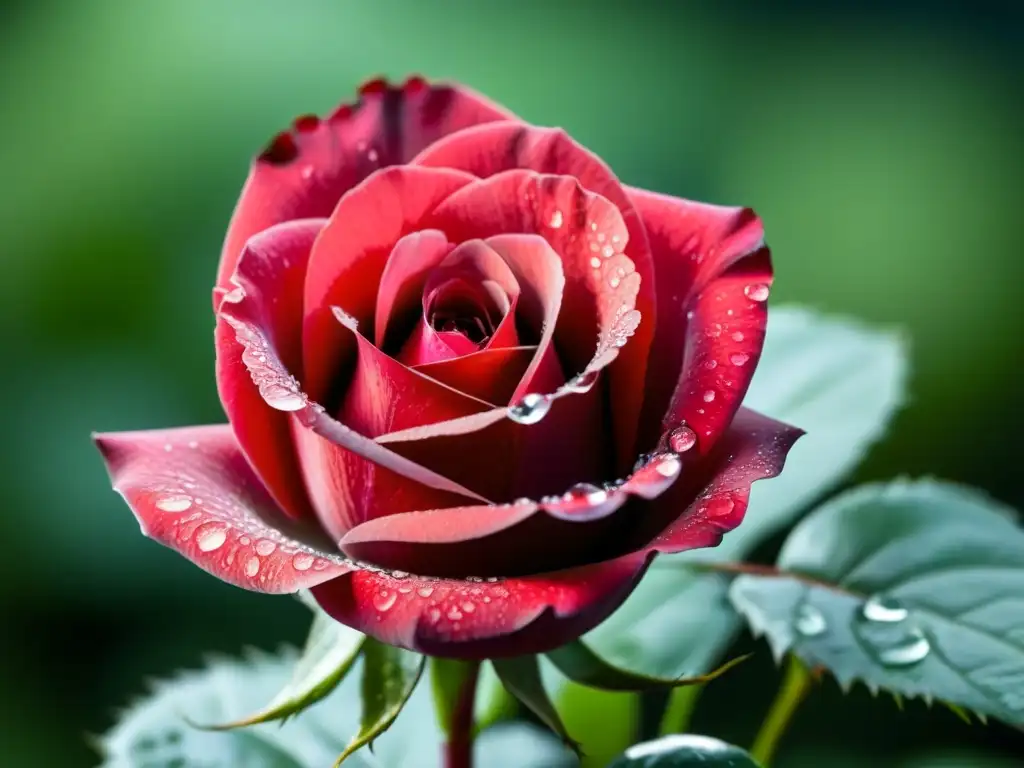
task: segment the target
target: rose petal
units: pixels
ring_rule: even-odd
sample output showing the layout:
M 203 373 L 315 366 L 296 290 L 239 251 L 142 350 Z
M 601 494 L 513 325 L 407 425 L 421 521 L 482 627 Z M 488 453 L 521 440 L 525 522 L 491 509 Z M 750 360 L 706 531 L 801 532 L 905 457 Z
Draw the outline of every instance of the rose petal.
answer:
M 625 471 L 635 457 L 636 431 L 643 399 L 643 383 L 650 347 L 655 331 L 655 271 L 643 222 L 635 210 L 629 196 L 611 170 L 598 158 L 558 129 L 540 128 L 517 122 L 493 122 L 454 133 L 426 148 L 413 162 L 422 165 L 460 169 L 484 179 L 512 169 L 527 169 L 541 173 L 573 177 L 585 188 L 609 200 L 621 212 L 628 235 L 616 241 L 614 232 L 594 231 L 587 245 L 593 252 L 582 254 L 587 258 L 624 251 L 632 263 L 629 271 L 639 275 L 639 288 L 633 288 L 635 299 L 631 300 L 643 321 L 637 326 L 633 320 L 632 341 L 620 352 L 622 360 L 610 369 L 612 397 L 615 403 L 614 418 L 619 471 Z M 570 229 L 576 208 L 568 205 L 546 207 L 543 220 L 557 230 L 568 221 Z M 606 278 L 615 275 L 614 271 L 608 270 Z M 566 275 L 572 281 L 571 272 L 567 267 Z
M 368 82 L 360 91 L 360 99 L 353 105 L 344 105 L 323 121 L 311 115 L 297 119 L 292 131 L 279 134 L 254 162 L 229 226 L 217 278 L 218 287 L 230 291 L 229 280 L 242 247 L 251 236 L 276 223 L 294 219 L 329 216 L 343 194 L 380 167 L 408 162 L 415 154 L 447 134 L 476 124 L 511 118 L 510 113 L 467 88 L 447 85 L 430 85 L 414 77 L 399 87 L 379 81 Z
M 391 351 L 401 342 L 388 338 L 389 324 L 397 322 L 399 335 L 404 318 L 408 317 L 410 322 L 417 323 L 420 313 L 422 292 L 428 276 L 455 247 L 442 232 L 435 230 L 412 232 L 400 239 L 389 256 L 381 276 L 376 303 L 374 325 L 374 344 L 385 351 Z
M 98 435 L 94 437 L 105 460 L 115 489 L 123 496 L 137 518 L 144 534 L 172 549 L 221 580 L 246 589 L 268 593 L 288 593 L 314 586 L 351 570 L 351 564 L 333 550 L 329 542 L 318 541 L 319 532 L 302 527 L 284 517 L 249 466 L 228 424 L 163 430 Z
M 689 305 L 693 315 L 686 328 L 686 353 L 676 387 L 662 420 L 662 430 L 666 432 L 683 424 L 694 430 L 698 438 L 697 450 L 704 454 L 712 449 L 724 430 L 728 428 L 747 391 L 762 350 L 767 320 L 767 309 L 764 301 L 751 299 L 751 287 L 768 286 L 773 278 L 768 248 L 762 248 L 734 265 L 725 273 L 712 281 Z
M 501 347 L 493 349 L 485 349 L 453 359 L 416 366 L 415 370 L 466 394 L 491 403 L 503 405 L 510 403 L 516 390 L 535 356 L 536 347 Z
M 375 336 L 374 322 L 377 293 L 388 258 L 397 243 L 413 231 L 438 228 L 419 226 L 424 216 L 453 192 L 471 181 L 470 176 L 453 171 L 398 166 L 377 172 L 344 195 L 312 249 L 305 282 L 303 339 L 304 385 L 308 395 L 329 408 L 333 406 L 328 396 L 333 379 L 355 355 L 354 339 L 342 332 L 333 315 L 333 307 L 339 307 L 356 319 L 368 339 Z
M 463 504 L 468 500 L 487 501 L 483 497 L 396 453 L 336 421 L 318 404 L 311 400 L 281 361 L 265 329 L 259 307 L 245 294 L 235 300 L 223 302 L 220 315 L 234 330 L 237 342 L 243 349 L 242 359 L 259 392 L 270 407 L 292 413 L 291 425 L 300 467 L 312 504 L 322 524 L 337 539 L 349 528 L 371 515 Z
M 668 491 L 652 502 L 641 526 L 635 529 L 628 548 L 669 553 L 718 545 L 723 535 L 741 524 L 747 506 L 751 484 L 758 480 L 776 476 L 781 472 L 790 449 L 803 433 L 800 429 L 771 419 L 747 408 L 740 408 L 731 424 L 709 456 L 684 454 L 681 478 Z
M 241 448 L 265 486 L 284 511 L 296 519 L 310 518 L 312 514 L 308 497 L 299 470 L 287 414 L 269 407 L 255 385 L 242 358 L 243 348 L 237 343 L 234 330 L 223 318 L 218 318 L 215 334 L 217 386 L 221 401 Z M 246 245 L 232 277 L 232 292 L 225 295 L 229 303 L 244 295 L 260 318 L 268 336 L 290 370 L 301 371 L 301 307 L 304 277 L 311 246 L 326 220 L 312 219 L 287 222 L 270 228 L 252 238 Z
M 647 557 L 635 555 L 604 563 L 534 576 L 496 581 L 445 580 L 366 570 L 344 575 L 311 591 L 322 608 L 336 619 L 383 642 L 435 656 L 478 659 L 544 652 L 574 639 L 602 621 L 628 596 L 646 568 Z
M 691 306 L 693 298 L 740 260 L 763 246 L 763 224 L 750 209 L 711 205 L 629 188 L 629 194 L 646 227 L 659 285 L 669 288 L 658 293 L 658 317 L 645 384 L 645 398 L 641 427 L 640 446 L 649 448 L 663 431 L 662 420 L 680 376 L 688 335 L 687 309 L 697 309 Z M 720 365 L 732 355 L 750 354 L 749 350 L 720 350 L 719 358 L 708 358 L 700 363 Z M 744 362 L 752 373 L 756 360 L 750 359 Z M 766 293 L 771 279 L 767 281 L 761 289 Z

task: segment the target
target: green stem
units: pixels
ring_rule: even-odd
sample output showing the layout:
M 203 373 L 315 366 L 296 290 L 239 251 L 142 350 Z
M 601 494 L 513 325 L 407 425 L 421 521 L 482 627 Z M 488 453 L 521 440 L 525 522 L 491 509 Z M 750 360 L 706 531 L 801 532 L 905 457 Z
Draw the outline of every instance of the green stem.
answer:
M 438 719 L 446 738 L 444 749 L 444 768 L 472 768 L 473 762 L 474 721 L 475 697 L 480 667 L 480 663 L 436 658 L 431 660 L 431 682 Z
M 751 755 L 765 768 L 769 767 L 780 740 L 787 728 L 796 710 L 809 691 L 812 678 L 808 670 L 796 657 L 791 654 L 782 683 L 757 736 L 751 749 Z
M 668 735 L 687 732 L 698 699 L 703 690 L 703 685 L 681 686 L 672 690 L 667 706 L 659 727 L 659 735 Z

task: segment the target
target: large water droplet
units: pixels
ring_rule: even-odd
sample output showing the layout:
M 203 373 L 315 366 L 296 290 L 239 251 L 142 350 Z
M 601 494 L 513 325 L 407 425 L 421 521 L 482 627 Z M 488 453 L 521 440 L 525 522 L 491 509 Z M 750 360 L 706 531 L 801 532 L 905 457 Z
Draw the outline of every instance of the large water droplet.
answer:
M 417 593 L 420 597 L 427 598 L 431 596 L 434 591 L 434 587 L 425 586 L 417 589 Z
M 508 409 L 508 417 L 519 424 L 530 425 L 537 423 L 546 415 L 552 403 L 549 397 L 541 394 L 532 393 L 527 395 Z
M 257 542 L 255 546 L 255 551 L 262 556 L 268 556 L 274 552 L 276 548 L 276 543 L 268 539 L 264 539 Z
M 770 291 L 768 284 L 759 283 L 749 285 L 744 288 L 744 293 L 748 299 L 758 302 L 764 301 L 768 298 Z
M 904 667 L 918 664 L 928 656 L 931 650 L 930 642 L 921 630 L 913 627 L 900 641 L 890 646 L 878 650 L 878 658 L 885 665 L 896 667 Z
M 549 224 L 552 228 L 557 229 L 562 226 L 564 221 L 564 217 L 562 211 L 557 209 L 552 212 Z
M 826 632 L 827 628 L 826 619 L 820 610 L 813 606 L 807 603 L 801 603 L 797 610 L 794 622 L 795 629 L 802 637 L 816 637 L 821 635 Z
M 306 404 L 305 398 L 298 392 L 290 388 L 276 384 L 261 387 L 261 393 L 266 403 L 277 410 L 289 412 L 302 409 Z
M 593 387 L 597 381 L 600 375 L 600 371 L 596 370 L 591 370 L 580 374 L 569 380 L 563 387 L 566 391 L 579 394 L 583 394 L 589 392 Z
M 709 403 L 715 400 L 717 394 L 712 390 L 706 390 L 702 396 L 704 401 Z
M 172 495 L 160 498 L 156 501 L 155 506 L 162 511 L 173 513 L 183 512 L 191 508 L 192 504 L 192 500 L 189 496 L 181 495 Z
M 225 543 L 226 539 L 226 531 L 222 528 L 212 528 L 206 528 L 199 532 L 196 540 L 198 549 L 203 552 L 209 552 L 215 550 Z
M 693 448 L 696 444 L 697 440 L 697 436 L 694 430 L 687 426 L 683 425 L 672 430 L 669 435 L 668 442 L 671 449 L 677 453 L 683 453 Z
M 734 365 L 739 367 L 745 365 L 749 359 L 749 355 L 742 353 L 734 353 L 730 355 L 730 362 Z
M 314 560 L 314 556 L 306 553 L 301 553 L 294 556 L 292 563 L 293 568 L 298 571 L 304 571 L 309 569 L 313 564 Z
M 250 557 L 246 562 L 244 568 L 246 576 L 253 577 L 258 573 L 260 566 L 260 560 L 256 557 Z
M 885 623 L 896 623 L 904 621 L 910 615 L 908 610 L 897 598 L 881 596 L 873 596 L 866 601 L 862 608 L 862 617 L 869 621 Z
M 374 595 L 373 602 L 374 606 L 378 611 L 385 612 L 393 606 L 397 600 L 397 592 L 388 590 L 383 590 Z

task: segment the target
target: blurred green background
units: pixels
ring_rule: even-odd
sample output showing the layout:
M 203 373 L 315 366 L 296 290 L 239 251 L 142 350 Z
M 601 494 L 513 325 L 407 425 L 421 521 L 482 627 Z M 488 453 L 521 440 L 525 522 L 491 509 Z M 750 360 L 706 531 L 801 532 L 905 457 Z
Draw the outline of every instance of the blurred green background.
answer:
M 306 610 L 289 599 L 262 598 L 226 587 L 140 535 L 129 511 L 110 490 L 89 432 L 223 421 L 212 378 L 210 287 L 223 231 L 252 155 L 297 113 L 329 111 L 368 76 L 416 73 L 465 81 L 535 123 L 561 125 L 607 160 L 626 182 L 688 197 L 754 206 L 764 217 L 778 267 L 775 298 L 909 329 L 913 340 L 912 402 L 860 473 L 864 477 L 932 473 L 978 485 L 1024 509 L 1019 473 L 1024 412 L 1019 405 L 1024 272 L 1019 232 L 1024 191 L 1021 20 L 1012 6 L 915 2 L 619 2 L 360 0 L 88 0 L 8 0 L 0 8 L 0 230 L 3 234 L 0 327 L 5 360 L 0 392 L 8 444 L 0 471 L 0 526 L 7 555 L 0 560 L 0 766 L 89 766 L 98 763 L 84 737 L 109 727 L 114 709 L 142 689 L 142 678 L 198 664 L 204 652 L 300 640 L 307 624 Z M 829 684 L 800 714 L 781 754 L 780 765 L 901 765 L 909 755 L 982 747 L 1018 766 L 1024 742 L 1008 729 L 963 726 L 952 715 L 911 704 L 906 715 L 858 690 L 847 698 Z M 772 665 L 761 645 L 758 660 L 707 691 L 696 727 L 747 744 L 774 689 Z M 942 765 L 980 766 L 976 758 L 952 758 Z

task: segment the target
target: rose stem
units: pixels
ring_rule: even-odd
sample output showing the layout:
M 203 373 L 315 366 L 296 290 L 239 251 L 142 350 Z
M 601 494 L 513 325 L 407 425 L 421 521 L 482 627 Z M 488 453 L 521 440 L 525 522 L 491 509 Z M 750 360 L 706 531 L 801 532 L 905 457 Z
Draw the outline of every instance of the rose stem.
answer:
M 480 663 L 476 661 L 463 661 L 434 658 L 431 664 L 432 688 L 439 721 L 446 738 L 444 749 L 444 768 L 473 768 L 474 719 L 475 699 Z
M 751 749 L 751 755 L 765 768 L 769 767 L 780 740 L 787 728 L 797 708 L 809 692 L 813 677 L 806 667 L 794 656 L 790 655 L 784 677 L 778 692 L 758 733 Z

